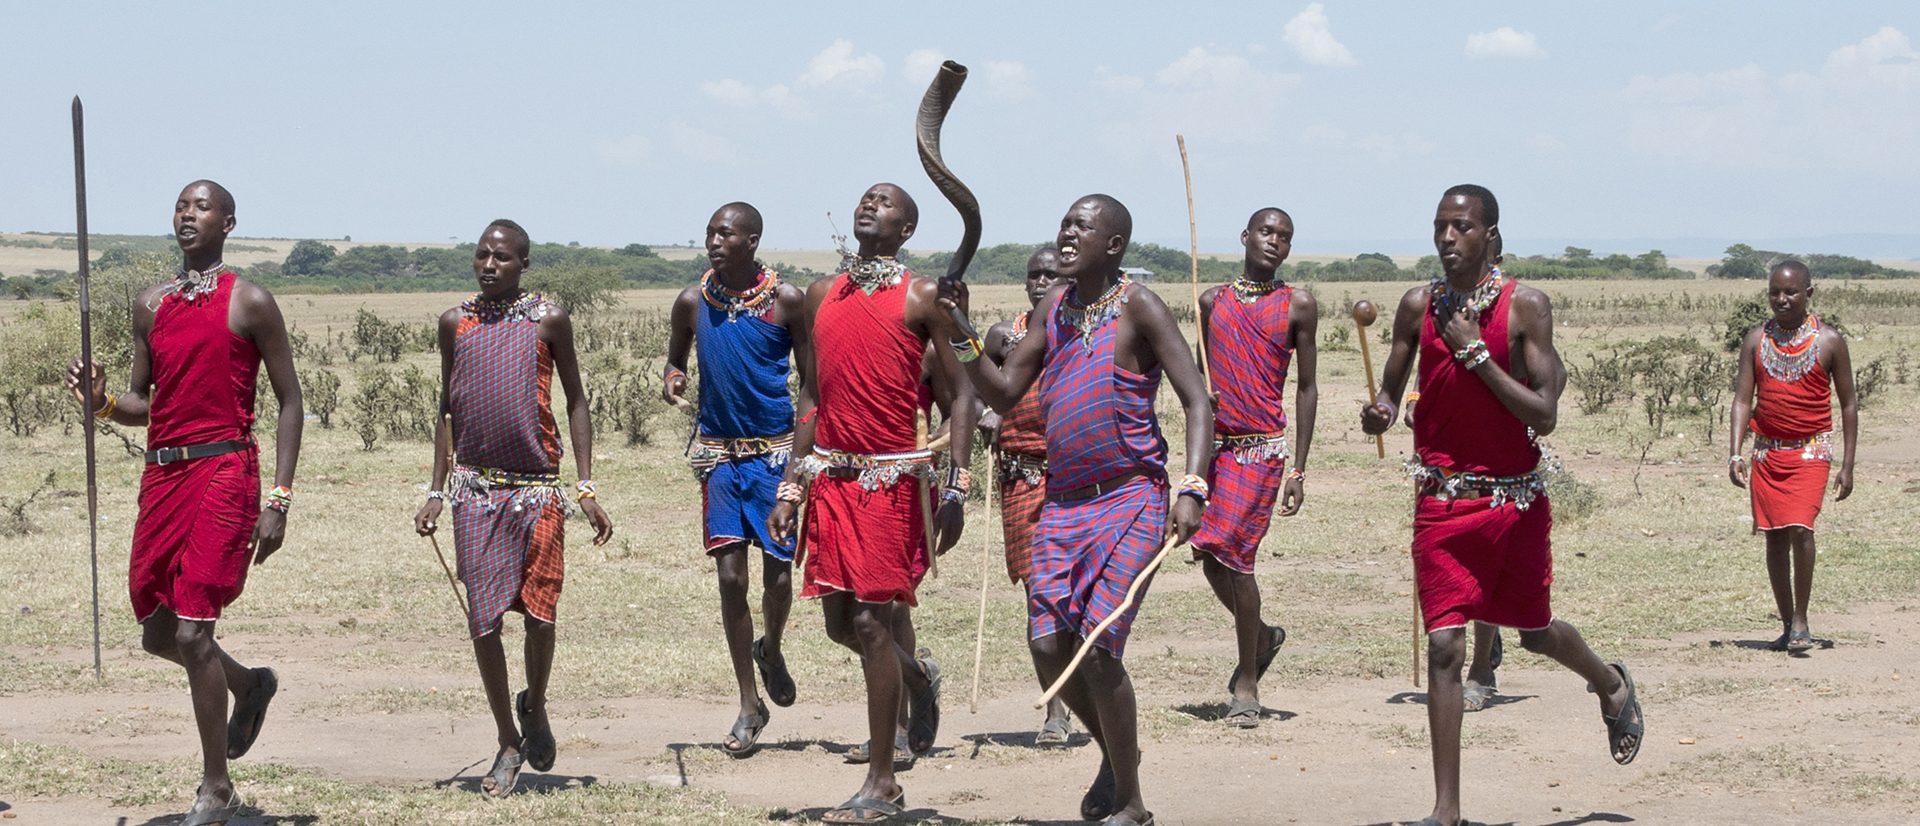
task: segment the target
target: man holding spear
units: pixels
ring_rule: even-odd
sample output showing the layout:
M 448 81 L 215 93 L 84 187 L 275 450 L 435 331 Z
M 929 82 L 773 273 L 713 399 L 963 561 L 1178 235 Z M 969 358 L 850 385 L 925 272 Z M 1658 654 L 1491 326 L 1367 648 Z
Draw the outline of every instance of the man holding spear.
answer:
M 1475 620 L 1517 628 L 1524 648 L 1552 659 L 1580 675 L 1597 694 L 1612 759 L 1623 765 L 1635 759 L 1645 726 L 1631 675 L 1623 664 L 1602 662 L 1571 624 L 1554 617 L 1549 600 L 1551 578 L 1550 511 L 1544 488 L 1554 465 L 1544 459 L 1536 438 L 1553 432 L 1566 373 L 1552 340 L 1551 304 L 1545 294 L 1504 277 L 1493 267 L 1492 244 L 1499 237 L 1497 200 L 1484 186 L 1462 185 L 1447 189 L 1437 209 L 1432 232 L 1444 272 L 1403 296 L 1394 321 L 1392 345 L 1378 396 L 1360 412 L 1364 432 L 1381 435 L 1392 425 L 1417 352 L 1420 396 L 1413 422 L 1416 454 L 1408 468 L 1417 488 L 1412 551 L 1416 583 L 1429 643 L 1428 709 L 1436 789 L 1436 805 L 1420 826 L 1461 824 L 1459 786 L 1463 692 L 1460 671 L 1466 657 L 1465 626 Z
M 1119 270 L 1132 230 L 1130 212 L 1113 197 L 1095 194 L 1076 201 L 1063 219 L 1057 239 L 1061 276 L 1070 283 L 1052 289 L 1033 313 L 1038 319 L 1000 367 L 980 357 L 984 345 L 976 340 L 953 342 L 980 396 L 1000 415 L 1008 415 L 1039 381 L 1049 463 L 1045 502 L 1034 538 L 1029 586 L 1030 648 L 1043 683 L 1063 682 L 1060 694 L 1103 750 L 1101 767 L 1081 805 L 1081 817 L 1134 826 L 1152 823 L 1138 780 L 1137 714 L 1131 681 L 1121 659 L 1138 603 L 1128 601 L 1148 584 L 1139 580 L 1161 553 L 1190 538 L 1199 527 L 1209 488 L 1203 477 L 1212 447 L 1212 415 L 1204 381 L 1169 309 L 1150 289 L 1131 281 Z M 1166 445 L 1153 406 L 1163 374 L 1172 381 L 1186 411 L 1187 471 L 1169 504 Z M 965 308 L 967 288 L 959 281 L 942 282 L 943 302 Z M 1088 642 L 1092 647 L 1082 666 L 1076 653 Z
M 223 262 L 224 242 L 236 224 L 233 198 L 223 186 L 205 179 L 187 185 L 176 201 L 172 229 L 185 261 L 173 280 L 141 291 L 132 306 L 133 352 L 129 390 L 119 396 L 107 392 L 103 367 L 75 360 L 66 382 L 94 416 L 125 426 L 148 426 L 147 466 L 142 476 L 130 563 L 129 587 L 145 650 L 186 668 L 203 756 L 203 778 L 185 826 L 227 823 L 242 803 L 228 776 L 228 760 L 243 757 L 255 742 L 279 683 L 272 668 L 244 668 L 217 643 L 215 627 L 224 609 L 242 593 L 250 564 L 262 564 L 282 545 L 303 424 L 303 404 L 285 326 L 275 299 L 265 289 L 237 277 Z M 257 374 L 264 363 L 277 402 L 275 484 L 261 507 L 258 448 L 251 434 Z M 227 717 L 227 694 L 236 698 L 231 721 Z

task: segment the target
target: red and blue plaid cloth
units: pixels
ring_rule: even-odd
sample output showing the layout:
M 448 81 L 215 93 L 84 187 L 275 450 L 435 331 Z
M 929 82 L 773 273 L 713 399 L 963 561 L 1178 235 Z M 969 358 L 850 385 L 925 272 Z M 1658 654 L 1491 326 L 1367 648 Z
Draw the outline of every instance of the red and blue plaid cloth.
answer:
M 1063 632 L 1083 639 L 1122 602 L 1129 587 L 1157 552 L 1162 542 L 1169 503 L 1165 478 L 1140 477 L 1096 498 L 1067 502 L 1047 502 L 1042 509 L 1032 548 L 1032 566 L 1028 581 L 1030 633 L 1032 640 Z M 1148 586 L 1143 583 L 1134 605 L 1117 619 L 1094 643 L 1120 658 Z

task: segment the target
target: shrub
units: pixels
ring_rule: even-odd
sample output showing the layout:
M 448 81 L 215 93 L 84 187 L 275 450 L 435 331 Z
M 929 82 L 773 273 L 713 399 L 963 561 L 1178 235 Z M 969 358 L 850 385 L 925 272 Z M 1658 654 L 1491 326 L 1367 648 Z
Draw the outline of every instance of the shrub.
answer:
M 315 415 L 323 428 L 331 430 L 333 413 L 338 409 L 341 380 L 337 374 L 323 367 L 316 367 L 298 372 L 306 409 Z
M 372 355 L 375 362 L 397 362 L 402 354 L 413 340 L 413 332 L 404 324 L 388 322 L 363 307 L 357 311 L 355 328 L 353 332 L 354 350 L 349 353 L 349 359 L 356 361 L 359 355 Z

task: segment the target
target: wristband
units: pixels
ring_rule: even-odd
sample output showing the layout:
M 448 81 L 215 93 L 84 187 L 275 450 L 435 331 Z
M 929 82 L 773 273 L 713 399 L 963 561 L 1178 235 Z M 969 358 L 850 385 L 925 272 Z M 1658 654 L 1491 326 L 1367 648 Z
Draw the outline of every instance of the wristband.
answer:
M 1210 496 L 1210 487 L 1203 477 L 1192 474 L 1187 474 L 1181 480 L 1176 495 L 1192 495 L 1203 503 L 1207 502 Z
M 115 395 L 108 391 L 105 396 L 105 402 L 101 409 L 93 413 L 94 418 L 105 419 L 110 418 L 116 407 L 117 399 Z
M 269 491 L 266 497 L 266 507 L 284 514 L 288 513 L 292 499 L 292 492 L 290 488 L 283 486 L 276 486 Z
M 576 485 L 577 496 L 576 497 L 577 501 L 589 498 L 597 498 L 597 488 L 595 484 L 592 480 L 580 480 Z
M 961 341 L 948 341 L 955 351 L 957 359 L 963 363 L 975 361 L 983 354 L 984 346 L 979 338 L 969 338 Z
M 1286 477 L 1290 480 L 1296 480 L 1304 483 L 1306 475 L 1303 469 L 1296 467 L 1291 470 Z
M 1746 457 L 1738 454 L 1728 456 L 1728 462 L 1730 466 L 1742 464 L 1746 462 Z
M 797 504 L 803 501 L 805 497 L 804 489 L 797 483 L 783 480 L 776 486 L 776 501 L 788 502 Z
M 1466 371 L 1473 371 L 1479 366 L 1490 360 L 1490 354 L 1483 344 L 1478 350 L 1477 353 L 1461 365 Z
M 966 491 L 952 487 L 948 487 L 943 490 L 941 497 L 942 504 L 962 502 L 966 495 Z
M 1477 340 L 1451 354 L 1456 361 L 1469 370 L 1490 358 L 1490 353 L 1484 340 Z
M 438 501 L 445 500 L 447 496 L 446 492 L 442 490 L 431 490 L 427 492 L 427 499 Z
M 682 370 L 669 364 L 666 369 L 666 380 L 670 382 L 673 379 L 677 377 L 685 377 L 686 373 Z
M 1421 397 L 1421 393 L 1418 390 L 1409 392 L 1405 395 L 1404 402 L 1411 405 L 1418 401 Z
M 972 476 L 969 469 L 955 465 L 950 465 L 947 474 L 946 488 L 959 490 L 963 495 L 970 491 L 972 482 Z

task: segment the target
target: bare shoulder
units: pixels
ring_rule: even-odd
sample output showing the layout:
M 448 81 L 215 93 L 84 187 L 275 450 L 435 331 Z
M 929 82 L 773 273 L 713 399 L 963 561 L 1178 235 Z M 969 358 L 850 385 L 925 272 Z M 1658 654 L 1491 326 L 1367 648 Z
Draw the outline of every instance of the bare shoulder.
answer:
M 1123 308 L 1132 308 L 1137 304 L 1141 312 L 1164 314 L 1169 313 L 1168 306 L 1160 296 L 1146 284 L 1137 281 L 1129 283 L 1125 290 Z
M 231 294 L 233 300 L 240 302 L 248 310 L 278 309 L 276 300 L 267 289 L 251 281 L 235 276 Z
M 1512 310 L 1522 319 L 1550 319 L 1552 311 L 1551 300 L 1544 292 L 1523 284 L 1516 284 L 1512 298 Z
M 570 316 L 564 308 L 557 304 L 543 299 L 541 311 L 538 320 L 539 328 L 543 335 L 562 334 L 570 336 L 572 329 Z
M 1308 290 L 1302 287 L 1291 287 L 1292 293 L 1292 299 L 1291 311 L 1295 314 L 1300 314 L 1304 317 L 1310 317 L 1317 318 L 1318 305 L 1315 296 Z
M 465 314 L 464 307 L 457 305 L 443 312 L 438 319 L 439 324 L 444 328 L 450 328 L 456 326 Z
M 782 279 L 775 288 L 775 299 L 777 303 L 797 308 L 806 300 L 806 294 L 800 287 L 789 281 Z
M 1819 339 L 1820 346 L 1824 349 L 1831 349 L 1846 350 L 1846 337 L 1835 328 L 1822 321 L 1816 334 Z
M 701 288 L 699 284 L 686 286 L 676 297 L 674 304 L 676 308 L 691 308 L 696 306 L 701 299 Z
M 1202 306 L 1210 307 L 1215 301 L 1220 291 L 1224 289 L 1226 285 L 1215 285 L 1208 288 L 1200 293 L 1199 300 Z
M 1430 292 L 1430 288 L 1426 284 L 1407 289 L 1399 303 L 1399 310 L 1404 311 L 1423 312 L 1426 307 Z

